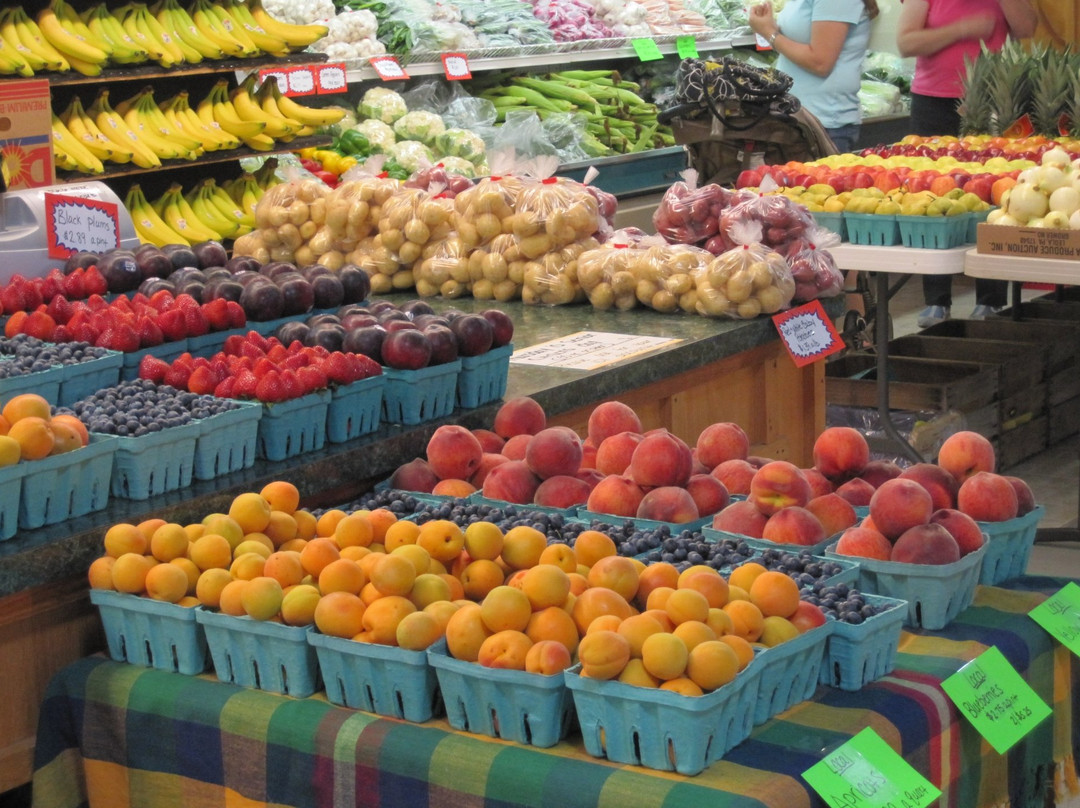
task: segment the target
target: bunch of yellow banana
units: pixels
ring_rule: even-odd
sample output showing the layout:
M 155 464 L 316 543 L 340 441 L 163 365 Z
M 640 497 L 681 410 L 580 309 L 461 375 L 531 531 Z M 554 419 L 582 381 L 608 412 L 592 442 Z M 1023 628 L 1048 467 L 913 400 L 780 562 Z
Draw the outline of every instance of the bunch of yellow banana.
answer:
M 133 96 L 116 104 L 114 110 L 138 137 L 141 143 L 161 159 L 180 159 L 193 160 L 204 153 L 204 140 L 172 130 L 166 117 L 158 107 L 154 100 L 152 87 L 145 87 Z
M 284 115 L 277 106 L 264 107 L 254 94 L 257 77 L 255 73 L 251 73 L 240 85 L 228 93 L 229 100 L 241 119 L 247 121 L 262 121 L 265 125 L 262 133 L 276 140 L 288 141 L 305 129 L 305 125 L 299 121 Z
M 59 52 L 68 63 L 71 68 L 84 75 L 93 76 L 99 75 L 103 66 L 110 58 L 112 51 L 111 45 L 103 39 L 95 35 L 74 9 L 63 0 L 50 0 L 49 5 L 40 11 L 37 17 L 37 24 L 43 37 L 52 48 Z
M 197 186 L 186 193 L 185 197 L 202 223 L 221 233 L 224 238 L 235 238 L 252 231 L 255 223 L 253 212 L 246 211 L 232 199 L 224 189 L 212 177 L 201 181 Z
M 203 122 L 211 125 L 217 123 L 221 129 L 238 138 L 251 149 L 259 151 L 271 150 L 274 144 L 273 138 L 264 133 L 267 123 L 263 120 L 244 120 L 229 97 L 228 80 L 223 79 L 218 81 L 207 95 L 196 107 L 196 113 Z
M 104 3 L 99 3 L 81 12 L 80 18 L 97 40 L 105 43 L 109 52 L 109 61 L 116 64 L 138 64 L 148 61 L 150 57 L 147 50 L 134 41 L 119 21 L 107 8 Z
M 111 10 L 115 25 L 105 24 L 113 29 L 118 25 L 135 49 L 143 54 L 143 60 L 149 59 L 164 67 L 171 67 L 189 60 L 201 61 L 202 57 L 198 51 L 180 45 L 174 34 L 169 32 L 149 10 L 144 3 L 129 3 Z
M 152 202 L 152 208 L 165 223 L 175 232 L 191 243 L 207 240 L 222 240 L 225 236 L 203 221 L 183 194 L 182 186 L 178 183 L 172 183 L 162 196 Z
M 89 109 L 86 110 L 87 115 L 96 125 L 98 130 L 108 139 L 132 152 L 131 162 L 141 168 L 151 168 L 160 166 L 162 159 L 171 159 L 179 156 L 179 151 L 160 137 L 144 140 L 142 134 L 131 126 L 108 102 L 108 89 L 102 89 Z
M 23 8 L 19 6 L 0 9 L 0 73 L 28 76 L 43 70 L 52 71 L 70 70 L 70 65 L 61 53 L 46 41 L 34 20 L 27 15 Z
M 202 120 L 190 106 L 188 92 L 182 91 L 158 105 L 170 128 L 174 131 L 201 142 L 203 150 L 207 152 L 240 148 L 241 140 L 225 130 L 215 121 L 208 123 Z
M 87 174 L 100 174 L 104 172 L 103 162 L 94 154 L 68 129 L 60 118 L 54 113 L 52 117 L 52 140 L 54 159 L 57 165 L 62 168 Z
M 264 9 L 260 0 L 232 0 L 234 13 L 237 7 L 244 7 L 252 22 L 272 38 L 285 43 L 289 50 L 301 51 L 325 36 L 329 33 L 328 27 L 320 24 L 296 25 L 283 22 L 274 18 Z M 244 10 L 239 15 L 243 16 Z
M 150 8 L 164 29 L 177 40 L 181 48 L 192 49 L 199 58 L 194 58 L 190 55 L 184 58 L 194 64 L 202 59 L 217 60 L 225 58 L 225 52 L 206 37 L 197 26 L 187 10 L 181 6 L 177 0 L 160 0 Z
M 131 162 L 134 156 L 133 150 L 108 138 L 98 127 L 94 119 L 85 110 L 80 99 L 75 95 L 64 111 L 58 115 L 72 136 L 102 162 L 122 164 Z
M 299 122 L 304 128 L 294 134 L 304 136 L 314 134 L 317 128 L 334 124 L 340 121 L 345 116 L 345 110 L 340 107 L 329 107 L 320 109 L 303 106 L 281 92 L 276 80 L 268 80 L 261 84 L 256 93 L 256 98 L 264 111 L 268 114 L 281 116 Z
M 246 172 L 236 178 L 228 181 L 221 187 L 229 196 L 232 200 L 246 215 L 251 217 L 250 221 L 254 225 L 254 214 L 255 208 L 265 191 L 254 174 L 250 172 Z
M 193 243 L 170 227 L 154 209 L 146 198 L 139 184 L 135 183 L 130 188 L 125 197 L 124 203 L 131 217 L 136 233 L 142 242 L 154 244 L 160 247 L 169 244 L 189 245 Z

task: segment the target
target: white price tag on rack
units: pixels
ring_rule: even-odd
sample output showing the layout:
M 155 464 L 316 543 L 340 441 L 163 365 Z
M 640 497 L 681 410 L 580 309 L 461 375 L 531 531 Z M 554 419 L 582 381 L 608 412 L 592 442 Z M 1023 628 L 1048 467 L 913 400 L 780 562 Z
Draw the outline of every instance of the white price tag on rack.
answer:
M 394 56 L 384 55 L 369 58 L 369 62 L 378 75 L 383 81 L 404 80 L 410 78 L 407 72 L 400 64 Z
M 463 80 L 472 78 L 466 55 L 461 53 L 451 53 L 442 55 L 442 59 L 445 75 L 448 80 Z
M 288 84 L 288 90 L 287 94 L 291 96 L 298 96 L 315 94 L 317 90 L 315 71 L 310 67 L 296 67 L 289 70 L 287 74 Z
M 347 92 L 347 84 L 345 64 L 341 62 L 324 64 L 315 69 L 316 82 L 318 94 L 333 94 Z
M 259 82 L 262 83 L 271 80 L 276 82 L 280 92 L 285 93 L 288 91 L 288 74 L 286 70 L 273 68 L 266 68 L 259 71 Z

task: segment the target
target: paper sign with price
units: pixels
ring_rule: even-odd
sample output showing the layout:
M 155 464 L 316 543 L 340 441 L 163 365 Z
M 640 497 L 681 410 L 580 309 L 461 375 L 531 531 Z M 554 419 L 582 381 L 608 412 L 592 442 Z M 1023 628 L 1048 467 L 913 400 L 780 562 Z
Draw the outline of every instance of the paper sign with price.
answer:
M 461 53 L 451 53 L 442 55 L 442 59 L 445 75 L 448 80 L 463 80 L 472 78 L 466 55 Z
M 383 81 L 404 80 L 410 78 L 408 74 L 394 56 L 378 56 L 369 58 L 369 62 L 378 75 Z
M 294 96 L 298 96 L 311 95 L 317 93 L 316 75 L 311 67 L 294 67 L 287 70 L 288 89 L 285 95 Z
M 784 344 L 796 365 L 801 367 L 843 349 L 844 345 L 835 327 L 817 299 L 803 305 L 773 316 L 773 320 Z
M 50 258 L 63 259 L 78 251 L 103 252 L 118 247 L 120 242 L 118 208 L 116 204 L 101 200 L 44 193 L 44 200 L 46 216 L 47 253 Z
M 1076 655 L 1080 656 L 1080 586 L 1075 582 L 1070 582 L 1052 596 L 1029 612 L 1029 616 Z
M 315 69 L 317 91 L 319 95 L 342 93 L 347 91 L 346 69 L 344 62 L 340 63 L 330 63 L 321 65 Z
M 270 80 L 276 81 L 279 91 L 287 94 L 288 90 L 288 70 L 281 68 L 266 68 L 259 71 L 259 80 L 260 84 Z

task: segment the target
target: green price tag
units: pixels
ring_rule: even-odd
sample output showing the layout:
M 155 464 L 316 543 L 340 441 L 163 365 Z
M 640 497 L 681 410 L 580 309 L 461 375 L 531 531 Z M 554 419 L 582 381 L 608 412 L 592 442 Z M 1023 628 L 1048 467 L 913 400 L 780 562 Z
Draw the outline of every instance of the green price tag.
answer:
M 685 35 L 677 37 L 676 41 L 677 53 L 679 57 L 684 59 L 689 58 L 698 58 L 699 55 L 696 47 L 696 43 L 693 36 Z
M 832 808 L 921 808 L 934 802 L 942 793 L 908 763 L 871 728 L 866 728 L 803 773 L 803 777 Z
M 1050 708 L 1028 684 L 995 646 L 988 649 L 942 682 L 942 688 L 975 727 L 999 754 L 1004 754 L 1052 712 Z
M 640 61 L 651 61 L 663 59 L 663 55 L 660 51 L 655 41 L 650 38 L 635 38 L 630 41 Z
M 1029 612 L 1029 616 L 1076 655 L 1080 656 L 1080 585 L 1074 582 L 1070 582 L 1055 594 Z

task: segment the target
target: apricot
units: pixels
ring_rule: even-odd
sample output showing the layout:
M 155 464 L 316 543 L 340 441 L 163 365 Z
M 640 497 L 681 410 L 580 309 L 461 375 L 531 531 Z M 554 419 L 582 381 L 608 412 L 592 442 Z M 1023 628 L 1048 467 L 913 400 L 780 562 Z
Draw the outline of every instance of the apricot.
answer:
M 398 626 L 405 616 L 418 611 L 413 603 L 406 598 L 396 595 L 389 595 L 379 598 L 367 605 L 362 616 L 363 631 L 369 642 L 392 646 L 397 644 L 397 632 Z
M 705 691 L 714 690 L 734 680 L 740 668 L 740 660 L 731 644 L 716 640 L 701 642 L 689 651 L 686 669 L 687 677 Z
M 246 614 L 254 619 L 261 620 L 269 620 L 279 614 L 284 594 L 281 585 L 276 579 L 266 576 L 258 576 L 249 580 L 241 595 L 241 603 Z
M 526 657 L 533 644 L 531 640 L 521 631 L 507 629 L 496 632 L 484 639 L 478 651 L 476 661 L 482 666 L 491 668 L 513 670 L 525 670 Z
M 421 651 L 429 647 L 443 636 L 443 626 L 435 616 L 423 611 L 417 611 L 405 615 L 397 625 L 395 633 L 396 646 L 408 650 Z
M 339 591 L 319 597 L 312 614 L 312 618 L 319 631 L 326 635 L 350 639 L 364 630 L 363 617 L 367 609 L 359 596 L 349 592 Z
M 630 645 L 626 638 L 614 631 L 604 630 L 586 634 L 578 645 L 578 657 L 581 664 L 581 676 L 604 680 L 616 678 L 630 660 Z
M 665 681 L 681 677 L 685 672 L 689 653 L 683 640 L 674 633 L 658 632 L 645 638 L 641 651 L 641 656 L 644 667 L 650 674 L 660 680 Z
M 144 587 L 146 595 L 152 599 L 174 603 L 186 596 L 189 582 L 187 575 L 180 567 L 166 563 L 154 565 L 147 570 L 144 579 Z
M 282 622 L 287 625 L 294 626 L 310 625 L 314 623 L 314 615 L 317 605 L 321 598 L 321 594 L 315 586 L 308 584 L 299 584 L 290 587 L 284 592 L 281 604 L 280 611 Z

